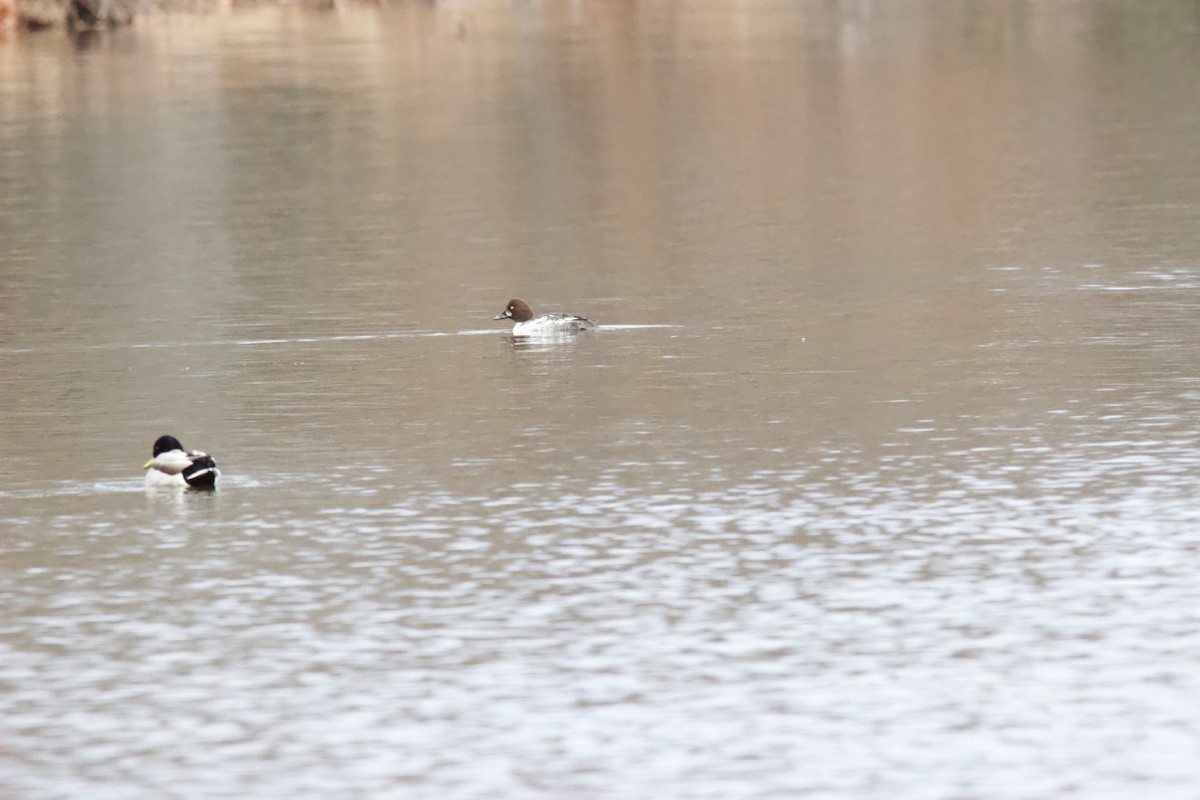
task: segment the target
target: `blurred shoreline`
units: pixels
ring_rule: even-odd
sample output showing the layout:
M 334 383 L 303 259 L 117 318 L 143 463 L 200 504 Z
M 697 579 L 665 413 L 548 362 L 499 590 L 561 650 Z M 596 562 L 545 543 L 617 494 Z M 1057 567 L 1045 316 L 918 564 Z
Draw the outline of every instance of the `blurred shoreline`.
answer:
M 234 0 L 0 0 L 0 35 L 17 31 L 34 32 L 57 29 L 66 31 L 117 28 L 133 24 L 139 18 L 170 14 L 208 15 L 238 9 L 273 6 L 287 6 L 322 12 L 343 12 L 347 0 L 280 0 L 276 2 L 238 2 Z M 360 0 L 355 4 L 380 5 L 379 0 Z

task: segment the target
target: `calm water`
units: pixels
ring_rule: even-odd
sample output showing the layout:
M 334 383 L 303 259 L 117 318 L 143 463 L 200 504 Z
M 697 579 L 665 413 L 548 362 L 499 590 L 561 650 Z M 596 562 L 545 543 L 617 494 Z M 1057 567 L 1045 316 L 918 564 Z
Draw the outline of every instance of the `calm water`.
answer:
M 57 32 L 0 41 L 0 784 L 5 798 L 1196 798 L 1200 781 L 1200 17 L 1193 4 L 754 3 L 399 5 L 337 17 L 273 11 L 159 21 L 73 43 Z M 164 432 L 215 455 L 227 478 L 217 494 L 146 493 L 139 467 Z M 516 294 L 540 309 L 581 312 L 612 327 L 572 342 L 517 342 L 490 319 Z

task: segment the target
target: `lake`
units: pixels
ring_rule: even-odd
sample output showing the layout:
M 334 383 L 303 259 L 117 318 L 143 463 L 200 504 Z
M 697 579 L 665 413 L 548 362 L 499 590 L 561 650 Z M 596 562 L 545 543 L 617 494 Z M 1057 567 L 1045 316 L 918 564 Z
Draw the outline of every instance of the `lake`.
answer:
M 1200 12 L 1185 3 L 750 2 L 395 4 L 328 14 L 273 8 L 143 18 L 136 27 L 69 38 L 59 30 L 0 40 L 0 783 L 11 800 L 75 798 L 1195 798 L 1200 766 Z M 146 491 L 141 466 L 162 433 L 213 454 L 225 475 L 216 493 Z M 561 340 L 515 338 L 495 316 L 512 297 L 599 320 L 599 332 Z

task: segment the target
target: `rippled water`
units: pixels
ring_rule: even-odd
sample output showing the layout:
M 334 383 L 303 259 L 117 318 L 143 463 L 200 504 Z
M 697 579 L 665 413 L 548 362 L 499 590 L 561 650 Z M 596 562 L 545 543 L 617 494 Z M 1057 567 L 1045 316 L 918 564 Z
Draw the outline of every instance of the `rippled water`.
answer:
M 1195 138 L 1200 22 L 1185 5 L 761 4 L 712 7 L 636 4 L 408 6 L 329 17 L 284 10 L 163 21 L 72 43 L 55 33 L 0 41 L 0 688 L 0 785 L 6 798 L 565 797 L 1193 798 L 1200 783 L 1200 505 L 1200 171 Z M 162 432 L 214 453 L 227 478 L 216 494 L 145 491 L 139 467 Z M 511 296 L 600 319 L 605 329 L 567 341 L 515 341 L 493 317 Z

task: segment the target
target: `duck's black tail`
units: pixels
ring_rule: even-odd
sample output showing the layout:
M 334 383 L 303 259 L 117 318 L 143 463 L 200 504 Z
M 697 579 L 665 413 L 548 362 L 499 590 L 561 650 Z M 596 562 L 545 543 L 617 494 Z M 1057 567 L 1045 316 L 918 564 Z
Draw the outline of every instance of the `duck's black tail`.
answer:
M 220 474 L 214 460 L 208 456 L 203 456 L 195 460 L 188 468 L 183 471 L 183 476 L 189 488 L 204 489 L 213 489 Z

